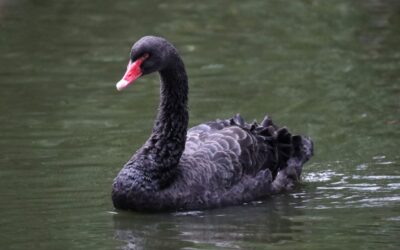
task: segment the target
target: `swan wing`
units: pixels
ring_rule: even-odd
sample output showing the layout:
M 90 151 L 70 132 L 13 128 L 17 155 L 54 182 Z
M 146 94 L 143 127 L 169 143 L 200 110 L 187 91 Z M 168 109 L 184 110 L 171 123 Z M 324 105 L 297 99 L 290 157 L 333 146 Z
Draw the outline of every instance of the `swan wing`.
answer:
M 206 178 L 215 178 L 219 179 L 217 183 L 223 183 L 227 187 L 231 186 L 238 182 L 244 175 L 255 176 L 260 170 L 269 168 L 272 171 L 276 166 L 275 152 L 273 147 L 265 140 L 265 137 L 258 135 L 251 129 L 251 125 L 245 123 L 239 114 L 229 120 L 218 120 L 202 124 L 191 128 L 188 132 L 183 158 L 188 159 L 187 165 L 191 165 L 199 171 L 203 171 L 202 176 Z

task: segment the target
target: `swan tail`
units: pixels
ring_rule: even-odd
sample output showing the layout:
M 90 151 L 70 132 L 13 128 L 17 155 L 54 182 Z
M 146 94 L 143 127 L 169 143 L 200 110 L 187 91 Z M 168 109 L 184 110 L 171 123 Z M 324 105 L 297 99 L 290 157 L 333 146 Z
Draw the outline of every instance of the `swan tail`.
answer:
M 289 183 L 298 182 L 300 179 L 303 165 L 313 156 L 313 142 L 309 137 L 298 135 L 292 135 L 286 127 L 279 127 L 273 123 L 272 119 L 268 116 L 265 117 L 259 125 L 255 120 L 252 124 L 245 123 L 242 117 L 238 114 L 229 120 L 231 125 L 239 126 L 262 138 L 264 142 L 268 144 L 274 154 L 275 163 L 275 167 L 268 166 L 277 185 L 282 187 L 279 189 L 288 188 Z
M 271 120 L 267 115 L 261 123 L 261 126 L 265 129 L 265 125 L 268 129 L 268 133 L 267 136 L 273 141 L 271 145 L 275 145 L 277 162 L 277 167 L 272 170 L 274 178 L 273 185 L 273 192 L 277 193 L 292 189 L 295 183 L 299 182 L 301 179 L 301 175 L 303 166 L 313 155 L 313 142 L 309 137 L 298 135 L 292 135 L 285 126 L 280 128 L 273 124 Z
M 274 124 L 269 116 L 266 116 L 257 129 L 259 134 L 267 137 L 267 141 L 271 141 L 276 146 L 278 158 L 279 165 L 279 169 L 283 169 L 287 165 L 289 160 L 296 160 L 302 165 L 312 157 L 313 153 L 313 144 L 310 138 L 305 136 L 297 135 L 292 135 L 286 127 L 280 128 Z
M 291 155 L 285 163 L 284 165 L 279 168 L 277 173 L 272 183 L 272 193 L 280 193 L 288 190 L 292 190 L 296 183 L 300 182 L 301 178 L 301 174 L 304 163 L 308 161 L 313 155 L 313 144 L 312 140 L 308 137 L 296 135 L 292 137 L 292 150 Z

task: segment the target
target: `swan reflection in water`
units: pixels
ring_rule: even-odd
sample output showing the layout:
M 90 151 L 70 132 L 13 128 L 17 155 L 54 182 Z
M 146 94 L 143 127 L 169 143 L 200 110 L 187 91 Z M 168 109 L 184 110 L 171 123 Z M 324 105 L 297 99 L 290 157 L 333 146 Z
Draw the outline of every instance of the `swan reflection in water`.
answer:
M 250 246 L 270 244 L 284 242 L 296 242 L 300 231 L 304 228 L 302 220 L 292 219 L 303 217 L 301 210 L 293 207 L 293 198 L 282 196 L 268 199 L 262 202 L 260 201 L 245 205 L 213 210 L 170 213 L 147 214 L 143 213 L 119 212 L 113 216 L 116 239 L 124 243 L 120 249 L 133 250 L 162 249 L 180 249 L 201 246 L 205 248 L 220 247 L 230 249 L 246 249 Z

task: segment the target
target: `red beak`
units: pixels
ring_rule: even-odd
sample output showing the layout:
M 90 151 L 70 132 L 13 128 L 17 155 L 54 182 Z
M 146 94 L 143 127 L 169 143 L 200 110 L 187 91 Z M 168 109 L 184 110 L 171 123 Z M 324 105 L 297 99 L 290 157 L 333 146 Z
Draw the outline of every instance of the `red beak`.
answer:
M 133 62 L 129 61 L 126 72 L 125 73 L 123 77 L 116 85 L 117 90 L 120 91 L 124 89 L 132 83 L 142 75 L 142 71 L 140 67 L 144 60 L 148 58 L 148 54 L 146 54 Z

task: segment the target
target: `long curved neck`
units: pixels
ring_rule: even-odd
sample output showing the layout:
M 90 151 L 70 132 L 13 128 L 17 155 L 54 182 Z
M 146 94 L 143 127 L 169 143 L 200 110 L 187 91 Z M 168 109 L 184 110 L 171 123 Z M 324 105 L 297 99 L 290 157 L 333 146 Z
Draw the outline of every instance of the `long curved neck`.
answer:
M 155 121 L 152 134 L 146 144 L 148 150 L 147 153 L 154 162 L 151 171 L 167 172 L 175 168 L 178 164 L 181 156 L 184 150 L 186 139 L 186 135 L 189 117 L 187 108 L 188 82 L 184 64 L 177 54 L 173 64 L 174 65 L 170 65 L 159 72 L 161 80 L 160 95 L 160 102 L 158 114 Z

